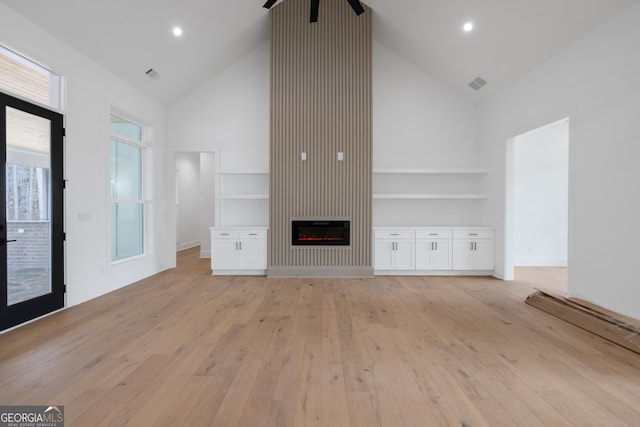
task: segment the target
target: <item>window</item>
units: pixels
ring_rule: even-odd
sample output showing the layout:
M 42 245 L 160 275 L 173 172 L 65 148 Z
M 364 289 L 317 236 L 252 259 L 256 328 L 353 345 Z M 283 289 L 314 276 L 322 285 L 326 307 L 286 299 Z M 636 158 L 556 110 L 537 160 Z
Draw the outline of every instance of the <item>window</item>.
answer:
M 60 109 L 60 93 L 61 79 L 59 75 L 53 72 L 29 59 L 13 51 L 0 45 L 0 90 L 55 109 Z
M 145 203 L 144 196 L 144 148 L 143 143 L 144 127 L 117 114 L 111 114 L 110 121 L 110 184 L 111 206 L 111 260 L 116 261 L 144 254 Z

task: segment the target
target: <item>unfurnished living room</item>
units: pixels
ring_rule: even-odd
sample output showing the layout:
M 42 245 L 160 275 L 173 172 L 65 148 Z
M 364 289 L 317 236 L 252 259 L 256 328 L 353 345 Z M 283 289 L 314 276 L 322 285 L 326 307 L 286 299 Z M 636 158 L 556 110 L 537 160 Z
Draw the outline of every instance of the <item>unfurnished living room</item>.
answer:
M 2 145 L 0 251 L 0 425 L 95 426 L 640 426 L 640 285 L 635 268 L 640 262 L 640 84 L 640 0 L 395 0 L 216 0 L 154 1 L 0 0 L 0 141 Z

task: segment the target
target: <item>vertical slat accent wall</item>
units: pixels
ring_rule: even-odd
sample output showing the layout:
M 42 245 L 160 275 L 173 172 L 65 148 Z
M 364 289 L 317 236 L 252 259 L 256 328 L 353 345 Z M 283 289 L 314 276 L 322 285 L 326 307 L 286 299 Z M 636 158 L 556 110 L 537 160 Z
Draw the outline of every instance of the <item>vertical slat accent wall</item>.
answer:
M 372 12 L 365 6 L 365 13 L 357 17 L 346 0 L 320 0 L 318 23 L 309 23 L 310 2 L 305 0 L 286 0 L 271 10 L 271 89 L 270 144 L 270 216 L 269 275 L 303 275 L 307 273 L 333 275 L 372 275 L 371 245 L 372 221 L 371 26 Z M 294 248 L 291 244 L 291 220 L 304 218 L 351 219 L 351 247 Z M 344 161 L 337 161 L 338 151 L 344 152 Z M 301 161 L 301 152 L 307 152 L 307 161 Z

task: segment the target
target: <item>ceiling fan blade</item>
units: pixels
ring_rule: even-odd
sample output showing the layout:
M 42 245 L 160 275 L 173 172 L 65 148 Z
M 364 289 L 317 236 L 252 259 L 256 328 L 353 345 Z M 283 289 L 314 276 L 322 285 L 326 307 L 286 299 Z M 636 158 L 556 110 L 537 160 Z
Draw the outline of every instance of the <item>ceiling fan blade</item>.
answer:
M 267 0 L 267 2 L 262 6 L 265 8 L 269 9 L 275 4 L 277 0 Z
M 319 4 L 319 0 L 311 0 L 310 23 L 314 23 L 318 21 Z
M 365 11 L 362 5 L 359 0 L 347 0 L 349 4 L 354 11 L 358 16 L 365 12 Z

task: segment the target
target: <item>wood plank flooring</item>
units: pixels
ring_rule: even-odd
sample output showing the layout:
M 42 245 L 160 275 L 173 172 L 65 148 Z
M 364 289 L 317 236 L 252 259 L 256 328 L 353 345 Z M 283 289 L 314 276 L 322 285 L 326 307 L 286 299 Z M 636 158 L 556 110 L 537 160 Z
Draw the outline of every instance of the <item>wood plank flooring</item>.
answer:
M 0 404 L 64 404 L 67 426 L 469 426 L 640 426 L 640 356 L 524 304 L 524 298 L 534 290 L 528 281 L 505 282 L 490 278 L 436 277 L 378 277 L 371 279 L 279 279 L 211 276 L 208 261 L 197 259 L 197 249 L 179 253 L 179 267 L 0 336 Z

